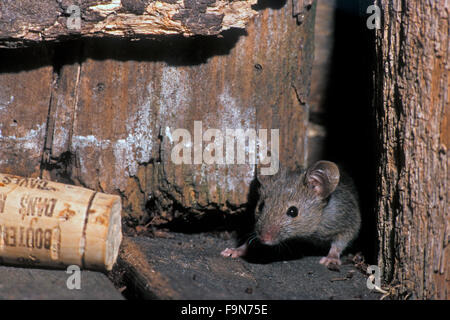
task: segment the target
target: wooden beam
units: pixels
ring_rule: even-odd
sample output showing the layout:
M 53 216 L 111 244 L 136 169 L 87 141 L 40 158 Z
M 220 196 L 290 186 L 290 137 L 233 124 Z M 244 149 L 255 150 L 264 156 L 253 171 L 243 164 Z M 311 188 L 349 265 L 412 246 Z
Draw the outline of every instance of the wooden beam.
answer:
M 40 1 L 30 0 L 17 1 L 6 0 L 0 3 L 0 47 L 14 47 L 25 46 L 36 42 L 60 40 L 81 37 L 118 37 L 131 39 L 159 35 L 182 35 L 186 36 L 201 35 L 216 35 L 230 28 L 244 28 L 248 22 L 257 12 L 251 8 L 258 0 L 243 0 L 239 1 L 219 0 L 162 0 L 158 1 L 144 0 L 109 0 L 105 1 L 93 0 L 44 0 Z

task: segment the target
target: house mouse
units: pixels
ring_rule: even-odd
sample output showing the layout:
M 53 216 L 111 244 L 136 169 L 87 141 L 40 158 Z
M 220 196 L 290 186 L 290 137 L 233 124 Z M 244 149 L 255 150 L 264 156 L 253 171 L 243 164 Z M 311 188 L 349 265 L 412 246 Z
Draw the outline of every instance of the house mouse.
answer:
M 235 258 L 246 255 L 249 245 L 256 237 L 265 245 L 276 245 L 285 240 L 296 238 L 306 239 L 315 242 L 323 242 L 330 243 L 331 247 L 327 256 L 320 259 L 320 263 L 328 266 L 341 264 L 340 257 L 341 253 L 358 234 L 361 222 L 356 191 L 350 178 L 341 174 L 337 165 L 333 162 L 321 160 L 315 163 L 305 170 L 300 169 L 291 171 L 282 168 L 275 176 L 264 176 L 258 179 L 261 185 L 259 189 L 259 198 L 256 209 L 255 235 L 238 248 L 227 248 L 221 252 L 222 256 Z

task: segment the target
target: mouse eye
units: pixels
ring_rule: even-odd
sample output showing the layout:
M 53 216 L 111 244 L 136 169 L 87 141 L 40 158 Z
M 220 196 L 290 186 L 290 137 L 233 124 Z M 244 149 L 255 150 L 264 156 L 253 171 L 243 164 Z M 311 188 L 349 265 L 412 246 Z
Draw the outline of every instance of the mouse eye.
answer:
M 289 207 L 286 213 L 289 216 L 293 218 L 298 216 L 298 211 L 297 207 L 293 206 L 291 207 Z

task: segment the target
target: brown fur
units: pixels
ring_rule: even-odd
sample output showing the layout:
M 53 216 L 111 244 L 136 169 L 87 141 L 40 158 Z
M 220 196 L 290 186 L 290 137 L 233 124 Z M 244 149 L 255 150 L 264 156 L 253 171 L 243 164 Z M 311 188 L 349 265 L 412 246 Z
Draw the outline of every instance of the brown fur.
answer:
M 332 243 L 328 256 L 321 258 L 320 263 L 327 266 L 341 263 L 340 255 L 350 242 L 355 239 L 359 232 L 361 221 L 356 191 L 351 180 L 341 174 L 335 163 L 327 161 L 319 161 L 306 170 L 289 171 L 282 169 L 274 176 L 259 177 L 258 181 L 262 184 L 259 190 L 260 195 L 256 210 L 255 234 L 264 244 L 275 245 L 287 239 L 299 238 Z M 237 248 L 227 248 L 220 253 L 226 257 L 236 258 L 247 254 L 250 242 L 255 238 L 251 237 L 246 243 Z M 286 213 L 291 206 L 297 208 L 298 215 L 293 217 Z
M 314 168 L 317 164 L 307 170 L 288 171 L 282 168 L 277 175 L 270 177 L 263 177 L 259 179 L 261 184 L 260 191 L 260 199 L 257 206 L 255 231 L 260 238 L 265 236 L 268 232 L 273 234 L 272 244 L 276 244 L 286 239 L 295 238 L 315 239 L 334 242 L 340 252 L 345 249 L 348 243 L 357 236 L 360 226 L 360 214 L 358 206 L 356 193 L 350 180 L 342 181 L 339 176 L 339 171 L 333 173 L 333 163 L 321 161 L 321 169 Z M 290 206 L 298 207 L 298 217 L 290 217 L 286 213 Z M 319 182 L 310 176 L 317 177 L 317 173 L 323 179 Z

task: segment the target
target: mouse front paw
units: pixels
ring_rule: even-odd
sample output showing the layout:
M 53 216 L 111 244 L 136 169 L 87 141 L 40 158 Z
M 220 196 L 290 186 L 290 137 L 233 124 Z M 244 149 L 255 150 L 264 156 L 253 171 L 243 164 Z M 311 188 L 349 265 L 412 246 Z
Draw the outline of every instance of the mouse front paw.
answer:
M 334 256 L 328 256 L 326 257 L 322 257 L 320 261 L 320 264 L 322 264 L 328 267 L 330 265 L 334 265 L 338 266 L 341 265 L 341 261 L 338 257 Z
M 321 264 L 325 265 L 328 269 L 337 271 L 338 270 L 339 270 L 338 266 L 341 265 L 340 254 L 342 251 L 341 247 L 336 244 L 337 243 L 332 243 L 330 250 L 327 256 L 322 258 L 321 257 L 320 264 Z
M 242 248 L 241 247 L 237 248 L 227 248 L 221 252 L 221 255 L 225 257 L 237 258 L 243 256 L 244 256 L 246 251 Z

